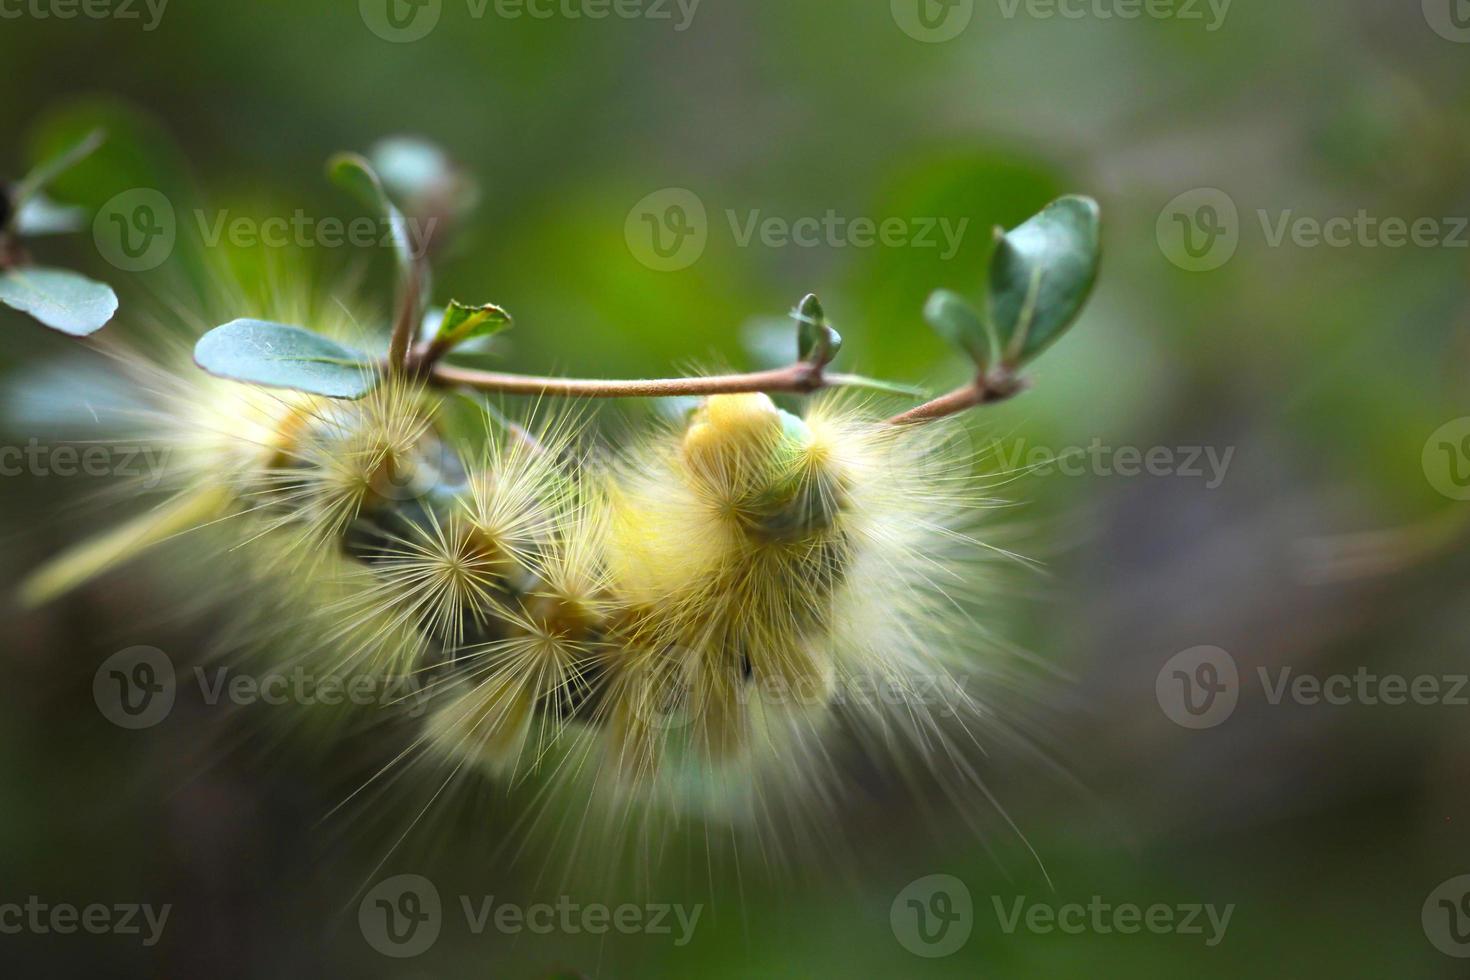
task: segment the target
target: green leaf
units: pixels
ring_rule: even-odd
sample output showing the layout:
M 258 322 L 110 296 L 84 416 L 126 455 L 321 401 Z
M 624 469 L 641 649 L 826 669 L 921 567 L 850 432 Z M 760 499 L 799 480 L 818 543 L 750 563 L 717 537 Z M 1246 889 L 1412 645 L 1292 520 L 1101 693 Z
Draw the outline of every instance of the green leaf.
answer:
M 828 364 L 837 356 L 842 344 L 842 337 L 826 321 L 825 313 L 819 299 L 813 294 L 808 294 L 791 314 L 798 324 L 798 356 L 800 360 L 821 366 Z
M 473 338 L 491 336 L 510 328 L 513 321 L 508 313 L 494 304 L 486 304 L 479 306 L 468 306 L 452 300 L 447 307 L 439 325 L 435 340 L 447 347 L 453 347 Z
M 991 261 L 989 288 L 991 319 L 1003 348 L 1005 363 L 1015 367 L 1030 360 L 1065 331 L 1079 314 L 1095 283 L 1100 263 L 1100 226 L 1098 205 L 1088 197 L 1066 196 L 1050 204 L 1043 211 L 1009 233 L 997 232 L 997 246 Z
M 389 197 L 382 182 L 369 162 L 359 154 L 343 153 L 333 157 L 328 161 L 327 173 L 333 181 L 351 193 L 367 206 L 376 210 L 388 223 L 401 278 L 405 281 L 413 275 L 417 248 L 404 215 Z
M 991 361 L 993 340 L 990 330 L 981 314 L 962 296 L 952 291 L 940 289 L 934 292 L 926 303 L 924 316 L 937 333 L 952 345 L 967 353 L 982 373 Z
M 393 193 L 405 198 L 411 198 L 434 191 L 452 181 L 455 177 L 454 170 L 446 154 L 432 142 L 415 137 L 398 136 L 380 140 L 371 148 L 369 159 L 385 186 Z
M 909 396 L 919 398 L 929 398 L 929 392 L 923 387 L 858 375 L 843 374 L 839 375 L 828 375 L 828 380 L 841 386 L 867 389 L 885 393 Z
M 0 302 L 29 315 L 50 328 L 75 336 L 88 336 L 108 323 L 118 308 L 118 300 L 111 287 L 66 270 L 27 266 L 21 266 L 0 275 Z
M 333 398 L 355 399 L 363 397 L 376 385 L 377 377 L 371 357 L 299 327 L 252 319 L 239 319 L 211 330 L 197 342 L 194 352 L 195 363 L 211 374 L 233 380 L 274 387 L 289 388 Z
M 397 136 L 378 141 L 370 150 L 369 159 L 389 193 L 402 202 L 409 215 L 441 218 L 457 216 L 469 210 L 479 201 L 478 186 L 436 144 L 417 137 Z
M 87 226 L 86 212 L 81 208 L 59 204 L 41 193 L 36 193 L 23 203 L 15 217 L 14 229 L 23 237 L 31 237 L 56 234 L 76 233 Z
M 39 164 L 16 185 L 13 194 L 13 202 L 17 208 L 22 207 L 28 199 L 45 188 L 59 176 L 95 152 L 105 142 L 105 133 L 99 129 L 92 131 L 64 150 Z
M 443 192 L 454 187 L 460 178 L 449 158 L 438 146 L 426 140 L 414 137 L 399 136 L 380 140 L 370 149 L 369 160 L 390 192 L 404 199 L 411 199 Z

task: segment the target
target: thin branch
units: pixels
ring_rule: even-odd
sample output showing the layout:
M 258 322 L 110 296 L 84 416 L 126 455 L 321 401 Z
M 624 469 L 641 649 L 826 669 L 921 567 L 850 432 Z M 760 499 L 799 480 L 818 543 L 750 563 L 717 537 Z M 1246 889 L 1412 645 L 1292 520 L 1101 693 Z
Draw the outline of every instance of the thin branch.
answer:
M 872 380 L 855 375 L 826 372 L 822 364 L 802 361 L 781 368 L 749 373 L 657 379 L 589 379 L 526 375 L 461 368 L 439 362 L 451 347 L 437 339 L 420 343 L 410 351 L 405 350 L 396 361 L 390 349 L 389 366 L 403 365 L 402 369 L 435 385 L 522 396 L 600 398 L 703 396 L 757 392 L 807 394 L 830 388 L 873 386 Z M 978 406 L 1006 400 L 1025 390 L 1027 383 L 1002 366 L 964 386 L 886 420 L 891 424 L 906 425 L 944 418 Z M 395 329 L 394 343 L 400 339 Z
M 434 364 L 425 368 L 425 376 L 433 385 L 466 387 L 482 391 L 525 396 L 602 398 L 694 396 L 759 392 L 808 394 L 823 389 L 867 384 L 866 379 L 852 375 L 824 373 L 819 366 L 801 362 L 786 367 L 753 373 L 664 379 L 578 379 L 490 372 Z M 1025 390 L 1027 383 L 1004 371 L 998 371 L 889 419 L 888 423 L 902 425 L 937 420 L 978 406 L 1007 400 Z
M 600 398 L 689 396 L 760 392 L 809 393 L 826 388 L 856 384 L 859 380 L 847 375 L 827 374 L 813 364 L 797 363 L 784 368 L 741 374 L 663 379 L 627 379 L 611 380 L 544 377 L 480 371 L 436 363 L 428 372 L 428 379 L 436 384 L 468 387 L 478 390 L 530 396 Z
M 410 347 L 419 330 L 420 318 L 420 300 L 424 279 L 424 262 L 422 258 L 414 261 L 410 271 L 403 284 L 396 317 L 388 351 L 389 370 L 396 373 L 405 369 Z
M 978 406 L 996 403 L 1007 400 L 1026 390 L 1028 382 L 1004 371 L 996 371 L 987 376 L 980 377 L 968 384 L 887 420 L 889 424 L 906 425 L 938 420 Z

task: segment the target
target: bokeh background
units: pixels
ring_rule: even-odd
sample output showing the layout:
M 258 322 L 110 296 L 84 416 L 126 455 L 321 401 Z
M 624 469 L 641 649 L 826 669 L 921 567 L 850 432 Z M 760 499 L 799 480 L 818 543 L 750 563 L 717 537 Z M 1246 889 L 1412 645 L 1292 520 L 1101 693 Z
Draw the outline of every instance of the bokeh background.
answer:
M 448 0 L 398 13 L 439 20 L 419 39 L 398 35 L 371 0 L 172 1 L 155 15 L 59 18 L 64 2 L 0 5 L 0 171 L 14 176 L 90 120 L 108 120 L 115 142 L 55 186 L 57 198 L 95 208 L 131 187 L 161 188 L 182 214 L 179 246 L 159 269 L 135 274 L 109 266 L 90 233 L 40 244 L 38 255 L 112 281 L 124 301 L 115 339 L 145 344 L 155 321 L 221 315 L 220 256 L 188 240 L 189 214 L 360 216 L 321 174 L 327 155 L 407 132 L 438 141 L 481 183 L 483 201 L 439 271 L 438 297 L 502 303 L 519 323 L 497 354 L 510 369 L 611 376 L 659 375 L 692 363 L 750 366 L 768 355 L 767 322 L 814 289 L 845 336 L 844 367 L 941 388 L 965 372 L 919 315 L 933 287 L 980 296 L 992 225 L 1015 225 L 1061 192 L 1091 193 L 1103 204 L 1106 259 L 1098 292 L 1077 328 L 1035 367 L 1035 391 L 972 419 L 972 439 L 1001 461 L 1089 450 L 1077 476 L 1047 466 L 998 481 L 1010 544 L 1042 566 L 1018 576 L 1002 627 L 1035 662 L 1036 753 L 1000 744 L 983 763 L 987 786 L 1016 829 L 984 798 L 925 817 L 906 795 L 856 795 L 845 827 L 857 856 L 847 865 L 707 874 L 702 853 L 647 887 L 653 900 L 708 905 L 691 942 L 678 948 L 665 936 L 476 935 L 452 922 L 424 956 L 395 961 L 370 948 L 356 925 L 360 889 L 390 873 L 425 873 L 444 893 L 555 901 L 541 861 L 491 846 L 514 822 L 495 800 L 455 811 L 395 852 L 392 807 L 411 813 L 412 794 L 331 816 L 386 747 L 317 749 L 186 699 L 161 726 L 128 733 L 98 715 L 92 674 L 113 651 L 144 643 L 185 661 L 210 642 L 211 615 L 164 616 L 178 589 L 155 567 L 117 573 L 38 613 L 11 609 L 0 657 L 0 901 L 172 903 L 159 944 L 119 935 L 0 935 L 9 975 L 541 977 L 561 969 L 599 977 L 1464 976 L 1455 877 L 1470 872 L 1470 691 L 1429 704 L 1272 702 L 1279 673 L 1449 678 L 1469 673 L 1464 429 L 1440 429 L 1468 414 L 1470 41 L 1461 0 L 1245 0 L 1161 5 L 1176 16 L 1125 17 L 1127 0 L 1066 4 L 956 3 L 854 0 L 633 5 L 641 16 L 586 17 L 594 2 L 557 4 L 544 19 Z M 96 504 L 103 480 L 25 477 L 0 480 L 0 573 L 7 582 L 135 503 Z M 107 362 L 3 310 L 7 442 L 54 438 L 33 396 L 42 373 L 72 393 L 107 373 Z M 1233 905 L 1225 936 L 1002 928 L 994 907 L 1027 904 Z M 729 219 L 821 217 L 968 220 L 960 247 L 741 244 Z M 922 958 L 900 941 L 890 908 L 909 883 L 939 873 L 962 881 L 973 902 L 973 932 L 952 956 Z M 685 269 L 657 271 L 626 231 L 640 201 L 670 187 L 691 191 L 707 211 L 705 250 Z M 1226 651 L 1238 670 L 1233 714 L 1195 730 L 1170 719 L 1171 658 L 1204 645 Z M 356 295 L 385 301 L 386 255 L 318 247 L 228 256 L 243 274 L 360 281 Z M 1429 239 L 1393 246 L 1361 224 L 1327 244 L 1299 222 L 1362 214 L 1375 219 L 1434 220 Z M 1170 473 L 1119 475 L 1117 449 L 1168 450 Z M 1221 480 L 1185 467 L 1193 446 L 1231 455 Z M 613 408 L 618 426 L 648 406 Z

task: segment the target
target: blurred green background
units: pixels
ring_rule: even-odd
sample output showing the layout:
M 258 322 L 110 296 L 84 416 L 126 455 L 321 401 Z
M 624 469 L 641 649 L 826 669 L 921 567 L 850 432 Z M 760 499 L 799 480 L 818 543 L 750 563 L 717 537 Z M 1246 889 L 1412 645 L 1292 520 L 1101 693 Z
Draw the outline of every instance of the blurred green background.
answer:
M 188 660 L 209 638 L 210 615 L 179 621 L 153 614 L 168 594 L 152 573 L 122 572 L 38 613 L 11 613 L 0 693 L 0 901 L 173 903 L 163 940 L 149 949 L 130 936 L 0 934 L 10 975 L 540 977 L 560 968 L 598 977 L 1465 976 L 1430 893 L 1470 868 L 1470 706 L 1274 702 L 1261 674 L 1456 676 L 1468 671 L 1465 506 L 1432 461 L 1437 429 L 1470 413 L 1466 216 L 1470 214 L 1470 47 L 1449 0 L 1307 2 L 1163 3 L 1180 17 L 1123 17 L 1128 0 L 1052 5 L 924 0 L 932 31 L 908 0 L 720 0 L 621 7 L 643 15 L 590 17 L 596 0 L 559 0 L 547 19 L 445 0 L 413 15 L 439 18 L 423 38 L 400 39 L 372 0 L 173 1 L 154 15 L 59 18 L 65 0 L 1 4 L 0 172 L 14 177 L 87 119 L 109 119 L 116 142 L 55 186 L 56 197 L 95 208 L 132 187 L 160 187 L 179 210 L 181 243 L 165 266 L 136 276 L 107 265 L 89 234 L 39 243 L 37 257 L 106 278 L 124 300 L 114 336 L 146 339 L 150 321 L 233 317 L 214 278 L 223 258 L 189 239 L 190 214 L 360 216 L 321 174 L 326 156 L 405 132 L 438 141 L 481 183 L 484 201 L 439 269 L 437 298 L 500 302 L 518 318 L 500 359 L 511 370 L 609 376 L 660 375 L 691 364 L 755 366 L 763 321 L 815 290 L 847 340 L 842 367 L 942 388 L 965 369 L 921 321 L 924 298 L 941 285 L 979 296 L 992 225 L 1015 225 L 1061 192 L 1089 193 L 1103 204 L 1106 259 L 1098 292 L 1077 328 L 1036 366 L 1034 392 L 972 419 L 972 439 L 995 460 L 1092 446 L 1232 451 L 1224 478 L 1049 469 L 996 480 L 1006 542 L 1044 567 L 1018 576 L 1001 627 L 1038 662 L 1024 742 L 996 744 L 981 771 L 1017 831 L 986 800 L 922 806 L 886 783 L 854 795 L 845 823 L 855 857 L 844 865 L 709 871 L 698 848 L 647 885 L 649 900 L 707 905 L 691 943 L 666 936 L 474 935 L 454 913 L 429 953 L 398 961 L 374 951 L 357 928 L 358 890 L 390 873 L 424 873 L 443 894 L 554 902 L 560 892 L 538 860 L 501 846 L 515 821 L 502 799 L 469 801 L 391 856 L 396 816 L 423 805 L 411 794 L 327 816 L 386 757 L 392 744 L 315 750 L 191 703 L 154 729 L 125 733 L 99 717 L 90 692 L 96 666 L 113 651 L 143 643 Z M 8 477 L 0 484 L 6 582 L 117 514 L 94 504 L 100 481 Z M 1235 906 L 1225 936 L 1003 928 L 995 909 L 1037 902 Z M 730 219 L 824 217 L 968 220 L 960 247 L 742 244 Z M 1226 649 L 1239 667 L 1238 707 L 1224 723 L 1198 731 L 1171 722 L 1157 679 L 1172 656 L 1203 645 Z M 973 899 L 973 933 L 952 956 L 921 958 L 902 943 L 889 913 L 908 883 L 939 873 L 960 879 Z M 628 230 L 640 201 L 669 187 L 691 190 L 707 211 L 707 247 L 686 269 L 656 271 Z M 242 268 L 330 284 L 357 274 L 367 301 L 386 302 L 390 267 L 383 252 L 319 247 L 229 257 Z M 90 363 L 73 343 L 1 310 L 8 400 L 42 367 Z M 1437 241 L 1392 247 L 1360 227 L 1332 245 L 1274 229 L 1357 214 L 1435 223 Z M 1175 234 L 1222 198 L 1235 208 L 1236 252 L 1190 256 Z M 18 414 L 8 440 L 44 433 Z M 610 426 L 647 408 L 611 408 Z

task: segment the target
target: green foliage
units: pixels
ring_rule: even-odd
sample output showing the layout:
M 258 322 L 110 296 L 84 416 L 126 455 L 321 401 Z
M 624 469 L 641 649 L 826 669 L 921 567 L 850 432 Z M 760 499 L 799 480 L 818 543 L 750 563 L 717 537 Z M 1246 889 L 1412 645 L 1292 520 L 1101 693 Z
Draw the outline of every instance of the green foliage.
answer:
M 1058 336 L 1077 317 L 1095 279 L 1098 265 L 1098 208 L 1088 199 L 1066 196 L 1007 235 L 1000 233 L 991 269 L 989 323 L 958 294 L 943 290 L 932 295 L 924 314 L 940 334 L 968 355 L 983 375 L 998 356 L 1007 369 L 1020 366 Z M 222 376 L 338 397 L 359 398 L 374 384 L 366 356 L 340 347 L 299 328 L 246 320 L 219 327 L 201 340 L 195 355 L 202 367 Z M 416 241 L 373 163 L 360 155 L 343 153 L 333 157 L 326 168 L 332 180 L 381 213 L 390 225 L 400 270 L 399 323 L 414 312 L 402 305 L 414 299 L 426 304 L 424 241 Z M 472 306 L 451 300 L 442 315 L 413 318 L 422 350 L 411 363 L 424 364 L 468 341 L 491 336 L 511 327 L 511 316 L 495 303 Z M 392 175 L 400 195 L 421 196 L 452 185 L 454 171 L 438 151 L 418 140 L 379 143 L 374 156 Z M 825 369 L 841 350 L 843 338 L 828 322 L 823 305 L 814 294 L 807 294 L 794 309 L 798 363 Z M 922 396 L 921 388 L 855 375 L 822 375 L 824 381 L 896 394 Z
M 1100 262 L 1100 213 L 1096 201 L 1069 195 L 1054 202 L 1009 233 L 997 229 L 988 282 L 988 319 L 961 295 L 946 289 L 933 292 L 925 306 L 925 317 L 938 334 L 955 347 L 966 353 L 983 375 L 996 362 L 1011 371 L 1031 361 L 1070 327 L 1082 310 L 1096 280 Z
M 77 233 L 86 227 L 87 220 L 85 211 L 81 208 L 57 203 L 41 192 L 35 192 L 16 208 L 13 228 L 20 237 L 37 237 L 49 235 Z
M 0 275 L 0 303 L 29 315 L 47 327 L 75 336 L 84 336 L 94 332 L 110 321 L 118 306 L 117 297 L 110 287 L 70 271 L 26 265 L 11 269 Z
M 493 304 L 470 306 L 452 300 L 446 308 L 434 339 L 446 348 L 451 348 L 475 338 L 492 336 L 510 328 L 513 323 L 511 316 L 501 308 Z
M 1076 319 L 1092 290 L 1100 264 L 1099 207 L 1091 199 L 1068 195 L 1051 204 L 1042 212 L 1007 234 L 997 230 L 996 248 L 991 261 L 989 287 L 990 316 L 1007 365 L 1019 365 L 1031 360 L 1062 334 Z
M 842 346 L 842 337 L 827 322 L 825 313 L 819 299 L 813 294 L 807 294 L 792 314 L 798 324 L 798 356 L 800 360 L 818 366 L 829 364 L 836 357 Z
M 75 336 L 89 335 L 109 323 L 119 304 L 111 287 L 67 270 L 32 266 L 20 244 L 25 237 L 77 232 L 85 225 L 85 215 L 78 209 L 60 205 L 43 194 L 56 179 L 96 151 L 105 140 L 101 130 L 94 130 L 42 161 L 17 183 L 4 189 L 4 206 L 0 210 L 0 287 L 0 303 L 28 315 L 49 328 Z
M 376 381 L 372 358 L 300 327 L 250 319 L 239 319 L 211 330 L 197 342 L 194 353 L 196 363 L 211 374 L 237 381 L 296 390 L 334 398 L 357 399 L 371 391 Z
M 947 342 L 968 354 L 982 372 L 990 365 L 996 345 L 989 326 L 979 312 L 959 294 L 949 290 L 937 290 L 930 298 L 925 307 L 925 318 Z
M 423 139 L 399 136 L 382 140 L 374 144 L 367 157 L 389 194 L 403 203 L 408 213 L 451 217 L 463 214 L 477 203 L 478 191 L 473 182 L 465 177 L 441 148 Z

